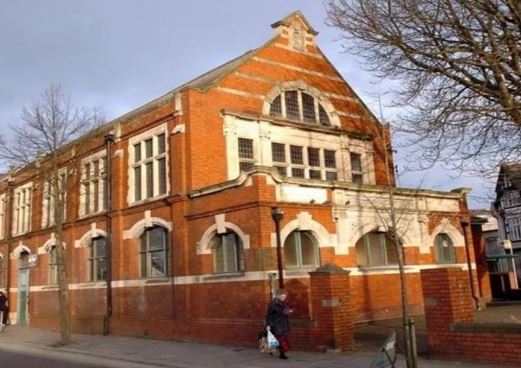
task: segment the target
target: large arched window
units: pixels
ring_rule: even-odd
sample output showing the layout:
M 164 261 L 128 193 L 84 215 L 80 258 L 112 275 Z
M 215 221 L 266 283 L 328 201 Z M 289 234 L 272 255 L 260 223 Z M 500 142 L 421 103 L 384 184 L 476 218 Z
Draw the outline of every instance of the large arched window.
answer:
M 107 279 L 107 242 L 105 237 L 100 236 L 92 239 L 91 244 L 89 248 L 89 257 L 88 261 L 89 265 L 90 281 L 101 281 Z
M 275 117 L 281 117 L 291 120 L 295 120 L 307 123 L 316 124 L 327 126 L 331 125 L 330 119 L 324 108 L 317 99 L 309 94 L 299 90 L 287 90 L 282 92 L 272 100 L 270 107 L 270 116 Z
M 307 231 L 301 231 L 297 230 L 289 234 L 284 243 L 284 255 L 285 265 L 289 267 L 296 267 L 315 266 L 319 264 L 318 242 L 311 232 Z
M 220 234 L 215 233 L 210 242 L 211 250 L 212 248 L 213 259 L 214 273 L 230 273 L 244 271 L 243 250 L 242 241 L 236 233 L 228 229 L 227 232 Z
M 139 253 L 140 263 L 140 276 L 144 278 L 149 277 L 162 277 L 168 275 L 168 236 L 167 231 L 164 227 L 157 226 L 146 229 L 140 237 Z
M 384 265 L 397 264 L 396 247 L 393 240 L 383 232 L 370 232 L 359 239 L 356 245 L 357 264 L 360 266 L 380 266 Z
M 438 263 L 455 263 L 455 252 L 452 240 L 446 233 L 441 233 L 436 236 L 435 241 L 436 257 Z

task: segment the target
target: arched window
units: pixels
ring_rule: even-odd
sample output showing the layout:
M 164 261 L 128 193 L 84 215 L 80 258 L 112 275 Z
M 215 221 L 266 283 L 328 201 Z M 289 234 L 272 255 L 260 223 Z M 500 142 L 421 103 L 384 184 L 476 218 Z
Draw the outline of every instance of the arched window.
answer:
M 159 226 L 154 226 L 156 227 L 147 228 L 140 237 L 140 246 L 139 250 L 140 266 L 140 277 L 162 277 L 168 275 L 168 251 L 167 230 Z
M 52 246 L 48 254 L 49 276 L 49 285 L 56 285 L 58 282 L 58 265 L 56 247 Z
M 88 261 L 89 265 L 90 281 L 101 281 L 107 279 L 107 243 L 106 238 L 101 236 L 92 239 L 91 244 L 89 248 L 89 257 Z
M 270 110 L 270 116 L 275 117 L 280 117 L 292 120 L 295 120 L 307 123 L 323 125 L 324 126 L 330 126 L 331 124 L 329 117 L 324 108 L 317 99 L 309 94 L 299 90 L 289 90 L 281 92 L 271 103 Z
M 286 266 L 291 267 L 296 267 L 315 266 L 319 264 L 319 255 L 317 243 L 318 243 L 315 237 L 308 231 L 301 231 L 297 230 L 289 234 L 284 243 L 284 258 Z
M 377 266 L 397 264 L 396 247 L 393 240 L 383 232 L 370 232 L 359 239 L 355 246 L 357 258 L 357 264 L 360 266 Z
M 455 263 L 455 252 L 452 240 L 446 233 L 441 233 L 436 236 L 435 241 L 436 257 L 438 263 Z
M 28 252 L 25 250 L 24 250 L 19 254 L 18 263 L 18 268 L 21 269 L 28 268 L 29 266 L 29 252 Z
M 220 234 L 215 233 L 211 241 L 210 245 L 212 249 L 214 270 L 215 273 L 230 273 L 244 271 L 243 250 L 243 245 L 241 240 L 237 234 L 227 228 L 227 232 Z

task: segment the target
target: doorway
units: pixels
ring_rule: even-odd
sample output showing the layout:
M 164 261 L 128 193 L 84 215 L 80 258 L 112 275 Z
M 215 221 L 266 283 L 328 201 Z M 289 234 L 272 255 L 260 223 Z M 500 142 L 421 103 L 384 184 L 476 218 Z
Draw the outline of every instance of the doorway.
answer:
M 27 324 L 28 320 L 28 308 L 29 286 L 29 274 L 30 270 L 29 265 L 29 252 L 21 252 L 19 260 L 18 280 L 17 311 L 17 324 Z

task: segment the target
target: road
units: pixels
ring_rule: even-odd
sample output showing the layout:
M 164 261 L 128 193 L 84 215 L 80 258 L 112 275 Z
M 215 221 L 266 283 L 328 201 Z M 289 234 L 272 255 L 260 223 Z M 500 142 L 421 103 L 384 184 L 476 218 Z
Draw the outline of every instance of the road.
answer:
M 58 358 L 53 358 L 27 354 L 15 353 L 3 350 L 0 350 L 0 367 L 4 368 L 73 368 L 104 368 L 107 366 L 101 365 L 94 365 L 76 362 L 69 360 L 61 360 Z

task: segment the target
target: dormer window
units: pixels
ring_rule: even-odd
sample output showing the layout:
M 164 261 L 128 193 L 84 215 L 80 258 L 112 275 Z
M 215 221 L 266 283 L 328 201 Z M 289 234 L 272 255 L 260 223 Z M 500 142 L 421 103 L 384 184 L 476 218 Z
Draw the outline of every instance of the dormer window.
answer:
M 330 119 L 324 108 L 316 98 L 309 94 L 299 90 L 288 90 L 282 92 L 271 102 L 270 109 L 270 116 L 283 118 L 313 124 L 317 124 L 325 126 L 330 126 L 331 124 Z

